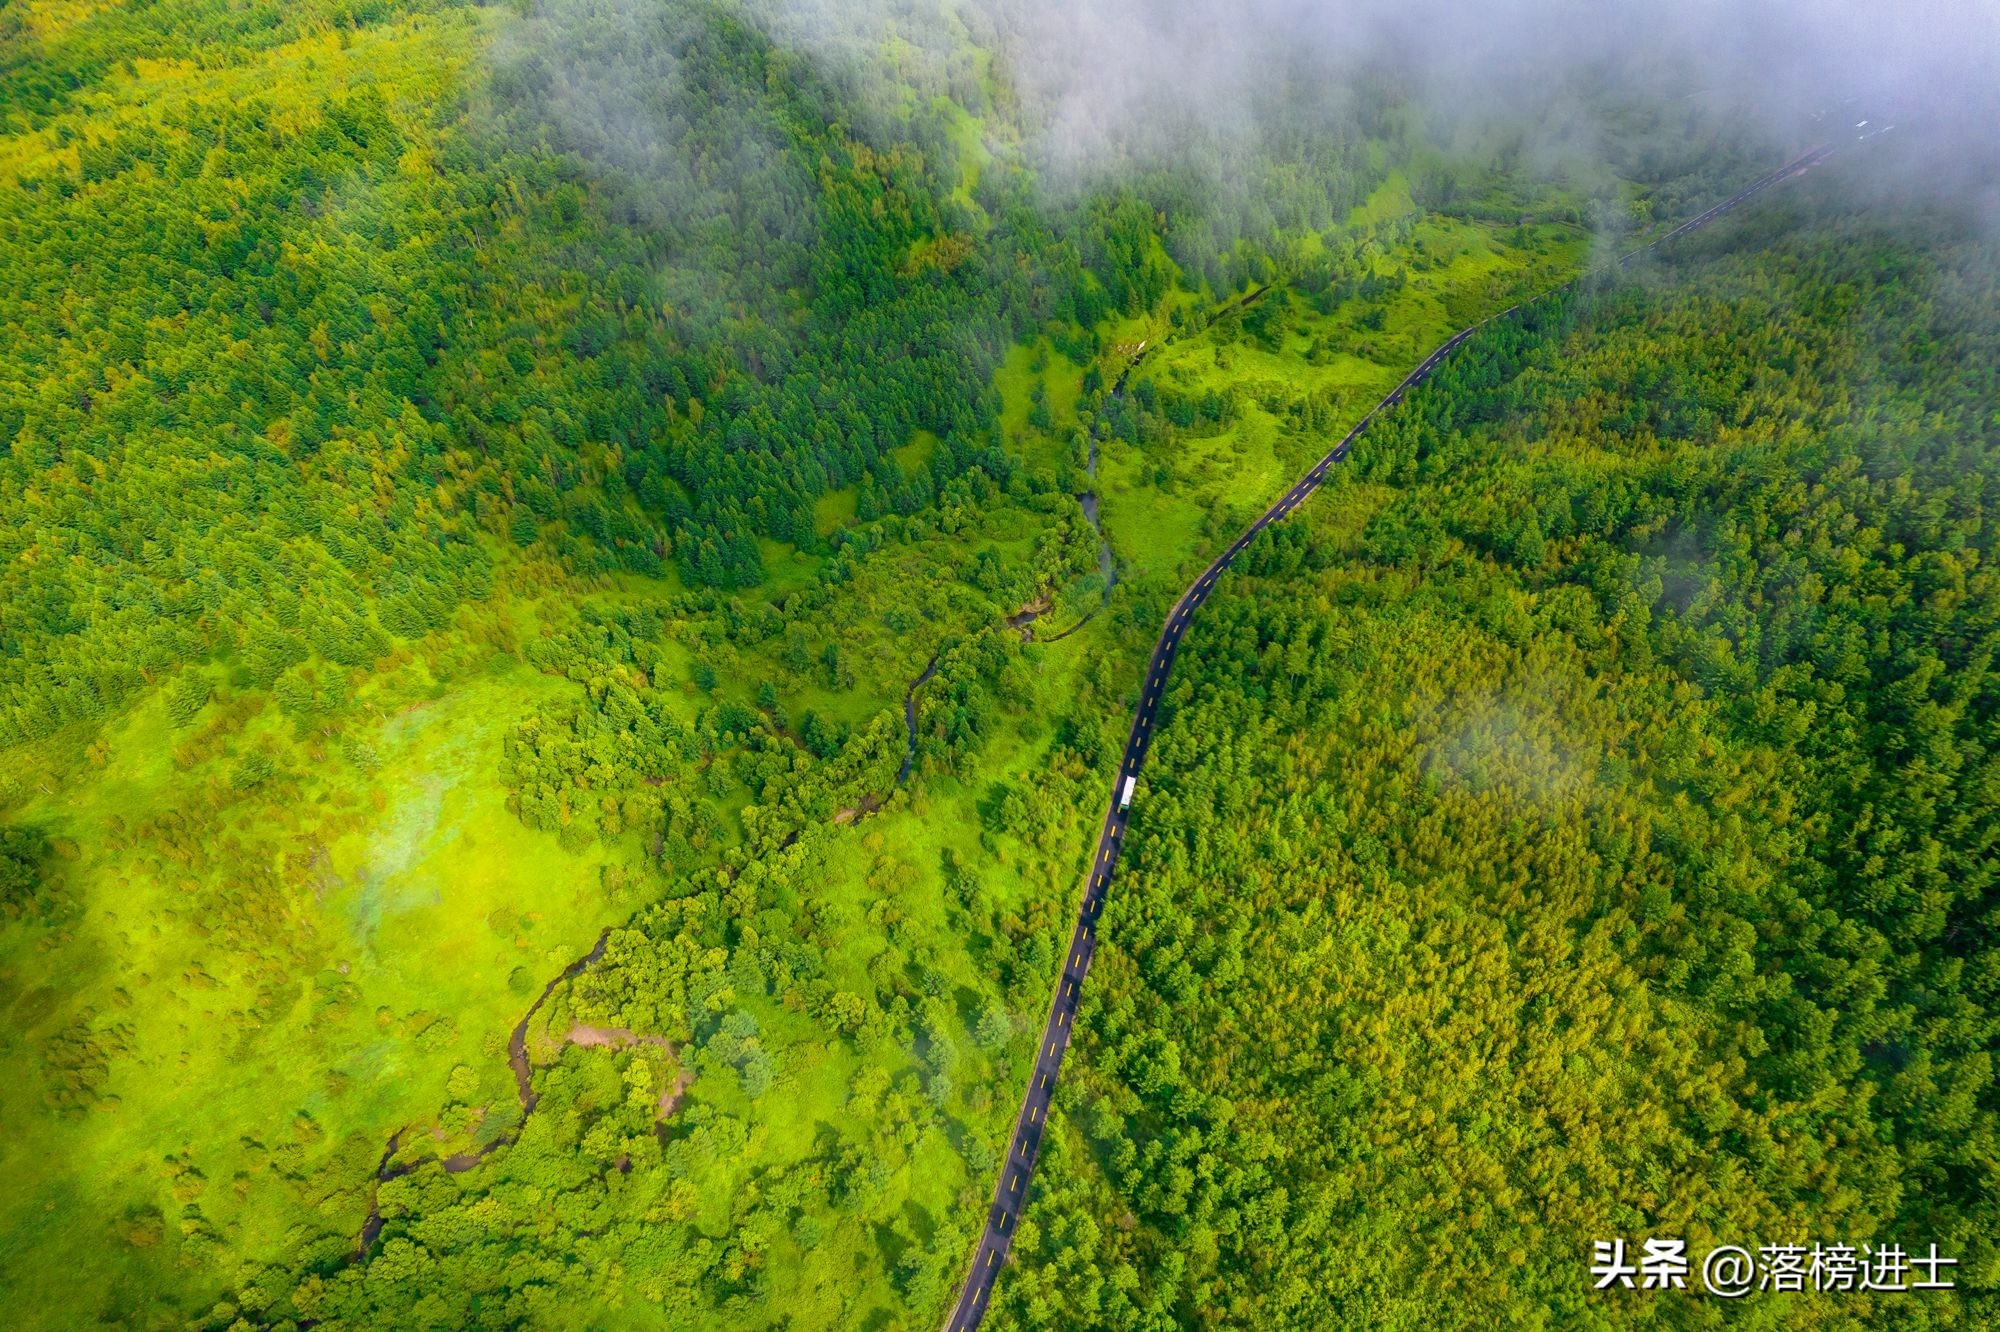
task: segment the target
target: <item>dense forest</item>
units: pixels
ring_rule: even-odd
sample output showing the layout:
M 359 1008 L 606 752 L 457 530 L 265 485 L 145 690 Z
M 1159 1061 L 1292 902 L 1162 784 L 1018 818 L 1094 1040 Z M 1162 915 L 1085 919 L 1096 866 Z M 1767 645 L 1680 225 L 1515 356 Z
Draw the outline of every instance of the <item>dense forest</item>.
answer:
M 1175 148 L 1061 162 L 1041 139 L 1012 6 L 937 1 L 817 17 L 765 0 L 93 4 L 14 0 L 0 18 L 0 705 L 0 1307 L 21 1327 L 936 1327 L 952 1298 L 995 1177 L 1146 651 L 1184 581 L 1438 341 L 1727 193 L 1778 151 L 1743 125 L 1591 79 L 1496 125 L 1425 111 L 1394 67 L 1332 85 L 1305 63 L 1273 67 L 1238 127 L 1172 121 Z M 1195 630 L 1152 768 L 1056 1134 L 993 1319 L 1010 1327 L 1416 1322 L 1429 1301 L 1583 1316 L 1580 1244 L 1592 1224 L 1938 1240 L 1992 1286 L 1990 694 L 1985 668 L 1991 258 L 1942 216 L 1862 213 L 1831 192 L 1772 211 L 1630 284 L 1591 289 L 1482 334 L 1435 385 L 1371 428 L 1341 484 L 1255 549 Z M 1536 144 L 1582 104 L 1606 127 L 1587 152 Z
M 1471 1323 L 1701 1325 L 1700 1295 L 1592 1291 L 1583 1274 L 1595 1239 L 1665 1235 L 1711 1244 L 1936 1243 L 1976 1295 L 1798 1294 L 1769 1325 L 1987 1326 L 1996 1271 L 1996 817 L 1993 454 L 1995 254 L 1974 220 L 1902 206 L 1844 220 L 1835 188 L 1793 194 L 1633 275 L 1540 303 L 1483 333 L 1363 440 L 1328 492 L 1254 545 L 1188 636 L 1111 906 L 1043 1189 L 1020 1226 L 1021 1273 L 1001 1284 L 996 1326 L 1432 1326 L 1441 1305 Z
M 1036 1002 L 1132 619 L 1099 617 L 1053 661 L 1006 621 L 1043 606 L 1072 628 L 1106 597 L 1098 534 L 1067 483 L 1077 392 L 1119 321 L 1206 295 L 1158 250 L 1158 211 L 1115 189 L 1048 208 L 958 47 L 930 49 L 891 85 L 848 80 L 774 44 L 754 14 L 718 3 L 602 9 L 555 3 L 521 16 L 469 6 L 10 8 L 5 43 L 0 501 L 7 513 L 0 641 L 6 1036 L 6 1286 L 15 1318 L 145 1325 L 423 1322 L 710 1319 L 754 1325 L 779 1305 L 822 1325 L 938 1307 L 964 1247 L 958 1203 L 991 1163 L 1022 1023 Z M 1319 187 L 1329 225 L 1387 170 L 1335 157 Z

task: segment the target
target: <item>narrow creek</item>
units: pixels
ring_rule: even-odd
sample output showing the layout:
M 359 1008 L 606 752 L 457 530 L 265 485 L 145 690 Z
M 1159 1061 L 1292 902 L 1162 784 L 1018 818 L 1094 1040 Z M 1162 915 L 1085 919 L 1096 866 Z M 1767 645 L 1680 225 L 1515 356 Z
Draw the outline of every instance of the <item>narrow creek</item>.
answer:
M 445 1157 L 411 1161 L 396 1161 L 404 1141 L 416 1126 L 406 1126 L 395 1131 L 387 1141 L 375 1174 L 375 1190 L 352 1257 L 364 1262 L 386 1224 L 380 1208 L 380 1187 L 435 1161 L 446 1173 L 463 1173 L 481 1164 L 489 1155 L 518 1141 L 541 1097 L 532 1082 L 534 1067 L 526 1043 L 534 1019 L 561 985 L 571 981 L 602 959 L 614 927 L 606 926 L 588 952 L 572 961 L 550 980 L 511 1031 L 507 1045 L 508 1059 L 515 1083 L 521 1116 L 512 1127 L 474 1150 Z M 916 756 L 918 691 L 936 675 L 940 656 L 933 654 L 920 674 L 907 686 L 903 711 L 906 730 L 906 749 L 892 789 L 906 787 Z M 881 810 L 888 796 L 865 795 L 850 814 L 854 821 Z M 670 1102 L 662 1108 L 669 1110 L 677 1105 L 688 1081 L 685 1069 Z M 797 839 L 795 832 L 785 845 Z
M 934 676 L 939 664 L 939 655 L 934 653 L 923 670 L 911 683 L 906 691 L 904 714 L 906 729 L 906 751 L 896 777 L 896 786 L 900 788 L 906 785 L 916 756 L 917 738 L 916 708 L 918 691 Z
M 1101 523 L 1099 495 L 1096 485 L 1103 425 L 1101 418 L 1093 420 L 1088 436 L 1086 474 L 1091 486 L 1076 495 L 1085 517 L 1098 539 L 1098 567 L 1102 583 L 1099 603 L 1071 625 L 1041 641 L 1056 642 L 1076 632 L 1093 619 L 1108 603 L 1117 579 L 1116 564 Z M 1031 634 L 1030 624 L 1050 607 L 1025 607 L 1008 621 L 1010 625 Z M 1131 358 L 1115 380 L 1109 397 L 1122 397 L 1128 376 L 1144 356 L 1143 343 L 1140 351 Z
M 395 1159 L 413 1125 L 398 1129 L 389 1137 L 375 1173 L 375 1189 L 353 1256 L 363 1262 L 386 1224 L 380 1209 L 380 1186 L 435 1161 L 448 1173 L 465 1173 L 482 1163 L 492 1153 L 518 1141 L 540 1099 L 532 1081 L 534 1067 L 527 1049 L 527 1036 L 535 1017 L 560 986 L 574 979 L 602 959 L 613 927 L 606 926 L 589 952 L 571 962 L 550 980 L 510 1033 L 507 1050 L 520 1108 L 520 1119 L 509 1129 L 474 1150 L 440 1158 L 399 1162 Z M 1041 641 L 1054 643 L 1078 631 L 1107 605 L 1117 577 L 1116 564 L 1101 525 L 1097 485 L 1102 419 L 1093 421 L 1088 437 L 1086 474 L 1092 486 L 1075 496 L 1099 541 L 1098 564 L 1104 582 L 1099 605 L 1068 627 Z M 917 752 L 917 693 L 935 676 L 941 658 L 935 652 L 906 689 L 903 711 L 907 746 L 896 776 L 894 790 L 907 786 Z M 1039 603 L 1025 606 L 1006 619 L 1009 626 L 1031 635 L 1033 624 L 1053 606 Z M 1123 398 L 1130 375 L 1146 356 L 1144 342 L 1116 376 L 1109 397 Z M 867 795 L 840 822 L 856 821 L 880 810 L 888 797 Z M 1246 306 L 1265 294 L 1269 287 L 1258 289 L 1212 313 L 1201 325 L 1205 329 L 1234 309 Z
M 1116 564 L 1100 519 L 1100 502 L 1097 484 L 1103 425 L 1101 416 L 1092 423 L 1088 436 L 1086 472 L 1091 487 L 1076 495 L 1087 520 L 1098 537 L 1098 562 L 1103 584 L 1099 605 L 1072 625 L 1042 641 L 1055 642 L 1076 632 L 1106 606 L 1117 581 Z M 1169 333 L 1155 342 L 1142 342 L 1122 368 L 1114 381 L 1108 397 L 1123 399 L 1131 375 L 1145 359 L 1149 345 L 1156 351 L 1172 340 L 1174 335 Z M 1269 284 L 1255 289 L 1209 313 L 1200 323 L 1200 331 L 1205 331 L 1226 316 L 1254 304 L 1273 288 Z M 1041 613 L 1028 614 L 1026 608 L 1008 623 L 1021 627 Z
M 521 1116 L 513 1126 L 474 1150 L 442 1158 L 440 1164 L 447 1173 L 462 1173 L 478 1165 L 491 1153 L 517 1142 L 540 1098 L 532 1083 L 533 1066 L 527 1051 L 527 1035 L 535 1017 L 561 984 L 573 979 L 602 958 L 613 928 L 606 926 L 589 952 L 567 965 L 543 990 L 512 1030 L 507 1044 L 509 1062 L 515 1081 Z M 380 1209 L 380 1186 L 415 1171 L 429 1161 L 396 1162 L 395 1158 L 412 1126 L 406 1126 L 390 1136 L 377 1169 L 375 1193 L 357 1243 L 356 1258 L 364 1258 L 385 1224 Z

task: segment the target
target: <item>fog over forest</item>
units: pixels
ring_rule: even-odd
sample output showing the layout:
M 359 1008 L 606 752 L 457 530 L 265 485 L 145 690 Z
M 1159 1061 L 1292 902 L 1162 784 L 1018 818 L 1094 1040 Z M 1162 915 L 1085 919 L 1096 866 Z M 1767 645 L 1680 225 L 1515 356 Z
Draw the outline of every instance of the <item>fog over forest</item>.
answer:
M 1383 65 L 1409 80 L 1411 89 L 1437 107 L 1508 109 L 1539 101 L 1552 81 L 1576 77 L 1660 79 L 1661 85 L 1736 100 L 1766 116 L 1779 132 L 1794 132 L 1800 116 L 1848 99 L 1992 143 L 1996 74 L 2000 74 L 2000 7 L 1984 0 L 1919 0 L 1903 5 L 1854 0 L 1675 0 L 1658 3 L 1519 0 L 1473 5 L 1457 0 L 1249 0 L 1117 0 L 1080 6 L 1049 0 L 975 0 L 959 8 L 965 23 L 990 29 L 1003 43 L 1010 76 L 1044 113 L 1053 153 L 1087 158 L 1161 120 L 1224 126 L 1243 122 L 1277 69 L 1339 77 Z M 922 44 L 922 13 L 906 5 L 874 0 L 859 5 L 821 0 L 762 0 L 775 34 L 828 53 L 846 38 L 890 32 Z
M 1017 107 L 1045 188 L 1087 188 L 1144 169 L 1202 162 L 1223 187 L 1254 193 L 1255 182 L 1240 177 L 1245 146 L 1260 143 L 1279 161 L 1311 151 L 1301 132 L 1338 118 L 1359 88 L 1393 86 L 1438 146 L 1477 150 L 1508 134 L 1530 164 L 1587 169 L 1605 154 L 1607 106 L 1689 102 L 1690 123 L 1732 124 L 1773 153 L 1885 132 L 1898 135 L 1909 187 L 1975 193 L 1996 217 L 1990 168 L 2000 148 L 2000 5 L 1986 0 L 1916 0 L 1908 5 L 1849 0 L 1672 0 L 1657 3 L 1514 0 L 1472 6 L 1456 0 L 1116 0 L 1079 6 L 1052 0 L 968 0 L 944 7 L 898 0 L 753 0 L 747 7 L 783 47 L 806 53 L 828 74 L 853 88 L 922 86 L 963 98 L 979 81 L 964 61 L 965 37 L 994 52 L 994 71 Z M 644 51 L 672 12 L 637 0 L 539 0 L 537 12 L 554 21 L 501 46 L 502 63 L 530 54 L 554 72 L 563 121 L 600 156 L 645 177 L 672 148 L 644 123 L 664 67 L 657 56 L 636 56 L 633 67 L 605 64 L 601 39 L 585 52 L 570 45 L 583 15 L 590 31 L 623 33 L 627 50 Z M 736 160 L 713 179 L 757 167 L 760 126 L 745 125 Z M 685 204 L 663 194 L 659 204 L 677 214 Z
M 1467 1326 L 1703 1327 L 1735 1317 L 1688 1289 L 1593 1289 L 1599 1245 L 1677 1239 L 1702 1252 L 1895 1249 L 1956 1268 L 1957 1290 L 1771 1289 L 1755 1326 L 2000 1329 L 2000 0 L 0 0 L 0 1178 L 0 1313 L 11 1328 L 931 1329 L 1039 1332 Z

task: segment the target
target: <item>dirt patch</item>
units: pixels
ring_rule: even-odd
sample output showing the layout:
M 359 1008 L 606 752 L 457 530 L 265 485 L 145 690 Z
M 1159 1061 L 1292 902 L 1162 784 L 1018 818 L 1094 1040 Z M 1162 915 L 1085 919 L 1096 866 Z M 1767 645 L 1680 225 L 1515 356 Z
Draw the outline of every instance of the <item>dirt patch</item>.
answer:
M 568 1043 L 587 1048 L 624 1049 L 642 1045 L 660 1049 L 677 1056 L 677 1047 L 660 1035 L 635 1033 L 629 1029 L 578 1023 L 573 1025 L 568 1034 Z M 658 1103 L 657 1118 L 663 1122 L 678 1109 L 695 1078 L 693 1070 L 677 1063 L 676 1075 L 670 1085 L 662 1091 Z
M 685 1093 L 695 1079 L 694 1071 L 686 1067 L 682 1067 L 671 1085 L 662 1092 L 658 1105 L 657 1119 L 664 1121 L 672 1115 L 679 1107 L 684 1098 Z
M 1048 596 L 1043 596 L 1022 606 L 1005 620 L 1006 624 L 1020 632 L 1024 641 L 1032 637 L 1032 624 L 1053 607 L 1053 599 Z
M 671 1050 L 671 1043 L 661 1036 L 635 1033 L 626 1028 L 606 1027 L 579 1023 L 573 1025 L 568 1035 L 569 1043 L 585 1047 L 620 1049 L 642 1044 Z
M 870 793 L 863 796 L 856 806 L 844 808 L 836 812 L 832 821 L 835 826 L 845 826 L 878 812 L 882 807 L 883 801 Z

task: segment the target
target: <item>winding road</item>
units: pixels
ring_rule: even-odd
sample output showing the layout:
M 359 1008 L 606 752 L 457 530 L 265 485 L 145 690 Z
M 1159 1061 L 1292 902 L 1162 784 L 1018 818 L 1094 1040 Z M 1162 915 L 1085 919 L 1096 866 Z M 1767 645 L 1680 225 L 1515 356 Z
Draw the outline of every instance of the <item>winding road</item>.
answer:
M 1131 814 L 1121 795 L 1140 773 L 1152 736 L 1156 712 L 1185 629 L 1224 571 L 1261 530 L 1286 516 L 1318 488 L 1330 467 L 1344 459 L 1372 420 L 1431 374 L 1442 360 L 1483 326 L 1582 280 L 1579 276 L 1455 333 L 1420 363 L 1306 473 L 1211 562 L 1177 600 L 1168 615 L 1151 656 L 1084 890 L 1073 933 L 1029 1076 L 1029 1082 L 967 1277 L 945 1327 L 946 1332 L 971 1332 L 981 1324 L 1028 1195 L 1029 1184 L 1047 1125 L 1047 1115 L 1097 942 L 1096 930 Z M 1615 261 L 1619 267 L 1660 244 L 1701 227 L 1775 185 L 1823 162 L 1833 149 L 1822 146 L 1809 151 L 1755 181 L 1727 199 Z

